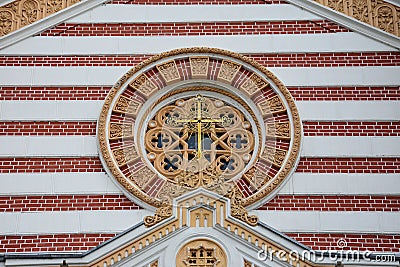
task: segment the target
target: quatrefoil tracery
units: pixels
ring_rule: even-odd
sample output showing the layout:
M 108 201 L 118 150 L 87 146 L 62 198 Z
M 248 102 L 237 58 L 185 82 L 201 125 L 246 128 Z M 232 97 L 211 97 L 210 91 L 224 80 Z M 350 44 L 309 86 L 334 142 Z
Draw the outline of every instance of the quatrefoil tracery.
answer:
M 147 155 L 156 170 L 171 181 L 187 187 L 196 187 L 207 185 L 219 176 L 223 176 L 227 180 L 233 178 L 243 170 L 253 154 L 254 140 L 250 124 L 239 110 L 217 99 L 201 96 L 197 96 L 178 100 L 174 103 L 160 109 L 148 124 L 148 129 L 145 135 Z M 214 169 L 213 173 L 209 172 Z

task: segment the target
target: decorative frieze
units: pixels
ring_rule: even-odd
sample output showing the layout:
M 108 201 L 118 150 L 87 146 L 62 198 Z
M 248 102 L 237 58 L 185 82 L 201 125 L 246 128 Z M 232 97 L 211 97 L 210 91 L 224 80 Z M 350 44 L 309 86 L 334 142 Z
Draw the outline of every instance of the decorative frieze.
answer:
M 112 122 L 109 126 L 109 139 L 112 140 L 124 138 L 129 138 L 133 137 L 133 128 L 131 124 L 117 123 Z
M 286 108 L 280 97 L 277 95 L 274 96 L 268 99 L 265 99 L 257 104 L 263 116 L 266 116 L 276 113 L 286 112 Z
M 172 60 L 156 66 L 161 75 L 167 84 L 170 84 L 176 82 L 180 80 L 180 75 L 175 61 L 173 60 Z
M 265 87 L 269 85 L 269 83 L 264 79 L 257 74 L 255 73 L 253 73 L 241 86 L 240 88 L 243 90 L 251 97 L 257 92 L 260 90 L 264 89 Z
M 146 74 L 145 74 L 144 73 L 140 75 L 129 84 L 132 88 L 140 92 L 147 97 L 148 97 L 154 93 L 158 88 L 149 78 Z
M 113 155 L 119 167 L 123 166 L 133 161 L 139 157 L 139 156 L 134 145 L 132 145 L 122 148 L 113 150 Z
M 266 133 L 267 137 L 271 138 L 286 139 L 290 139 L 291 132 L 290 131 L 290 123 L 288 122 L 277 122 L 279 123 L 271 124 L 266 124 Z
M 155 176 L 155 174 L 149 167 L 145 166 L 141 168 L 133 173 L 129 178 L 130 180 L 134 182 L 141 188 L 149 181 Z
M 129 115 L 137 115 L 137 113 L 141 106 L 141 103 L 138 102 L 132 99 L 128 98 L 124 96 L 120 96 L 115 104 L 113 108 L 113 111 L 120 113 L 123 113 Z
M 190 67 L 192 76 L 192 78 L 207 78 L 208 71 L 209 65 L 209 57 L 190 57 L 189 59 L 190 63 Z
M 226 82 L 231 83 L 234 79 L 236 75 L 239 71 L 242 66 L 241 64 L 236 63 L 232 61 L 227 60 L 223 60 L 218 74 L 218 79 L 219 79 Z
M 263 152 L 261 156 L 261 158 L 274 165 L 277 167 L 281 167 L 286 157 L 287 151 L 280 149 L 272 147 L 266 147 Z
M 388 2 L 380 0 L 313 0 L 330 8 L 363 22 L 380 29 L 393 35 L 400 36 L 400 7 Z
M 75 4 L 82 0 L 17 0 L 1 7 L 0 8 L 0 36 L 6 35 L 21 28 L 31 24 L 37 21 L 53 14 L 59 11 Z

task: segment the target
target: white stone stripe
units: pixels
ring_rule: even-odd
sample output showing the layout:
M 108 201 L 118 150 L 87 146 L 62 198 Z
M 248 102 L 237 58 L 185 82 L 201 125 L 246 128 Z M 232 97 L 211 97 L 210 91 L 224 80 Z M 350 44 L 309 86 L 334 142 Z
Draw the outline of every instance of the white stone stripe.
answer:
M 160 6 L 156 5 L 114 5 L 110 4 L 100 6 L 68 20 L 66 23 L 160 23 L 165 22 L 169 23 L 182 22 L 214 22 L 237 21 L 264 21 L 307 20 L 322 20 L 322 18 L 302 9 L 292 5 L 164 5 Z
M 75 156 L 83 157 L 98 156 L 97 139 L 95 136 L 0 136 L 0 157 L 77 157 Z
M 0 213 L 0 235 L 44 234 L 71 233 L 111 233 L 120 232 L 142 221 L 144 216 L 152 214 L 145 210 L 133 210 L 131 211 L 76 211 L 54 212 L 30 212 Z M 261 221 L 283 232 L 330 232 L 351 233 L 355 232 L 362 233 L 392 233 L 390 234 L 400 233 L 400 213 L 388 212 L 335 212 L 303 211 L 299 212 L 293 211 L 273 211 L 260 210 L 251 212 L 257 215 Z
M 352 86 L 356 85 L 361 86 L 398 86 L 400 83 L 400 67 L 396 66 L 367 66 L 363 67 L 268 67 L 286 86 Z M 0 82 L 0 86 L 106 86 L 115 84 L 120 77 L 133 67 L 89 67 L 83 66 L 81 67 L 0 67 L 1 78 Z
M 370 173 L 360 174 L 322 173 L 294 173 L 292 177 L 290 177 L 285 185 L 279 190 L 279 194 L 286 195 L 286 194 L 305 195 L 399 195 L 400 181 L 400 174 L 376 174 Z
M 75 121 L 94 121 L 98 119 L 103 102 L 90 100 L 84 101 L 40 101 L 9 100 L 5 101 L 0 101 L 0 121 L 66 121 L 70 120 Z M 356 121 L 360 120 L 365 121 L 391 121 L 400 120 L 400 101 L 295 101 L 299 110 L 300 116 L 303 121 L 311 121 L 315 120 L 322 121 Z
M 358 233 L 377 233 L 381 234 L 388 233 L 400 233 L 400 212 L 333 212 L 311 211 L 276 211 L 258 210 L 253 212 L 255 214 L 259 217 L 259 220 L 269 225 L 282 232 L 307 232 Z
M 19 195 L 89 195 L 122 194 L 122 191 L 116 186 L 111 178 L 105 173 L 73 173 L 16 173 L 8 174 L 4 173 L 0 174 L 0 195 L 6 196 Z M 280 195 L 294 194 L 295 195 L 334 195 L 338 194 L 343 195 L 399 195 L 400 181 L 399 174 L 342 174 L 336 173 L 328 174 L 306 173 L 294 173 L 292 177 L 288 179 L 287 183 L 279 191 Z
M 146 215 L 151 215 L 150 211 L 142 210 L 137 210 L 125 211 L 75 211 L 53 212 L 30 212 L 0 213 L 0 235 L 10 235 L 14 234 L 18 235 L 27 234 L 41 234 L 74 233 L 117 233 L 123 231 L 136 224 L 141 222 Z
M 106 194 L 122 194 L 121 190 L 117 188 L 111 178 L 106 173 L 80 172 L 68 172 L 64 173 L 15 173 L 9 174 L 4 173 L 0 174 L 0 195 L 49 195 L 72 194 L 83 195 Z
M 0 55 L 94 55 L 105 54 L 109 55 L 128 54 L 155 54 L 178 48 L 199 46 L 220 48 L 242 53 L 290 53 L 325 52 L 398 51 L 389 46 L 356 33 L 337 33 L 335 34 L 295 34 L 273 35 L 244 35 L 210 36 L 162 36 L 100 37 L 45 37 L 39 36 L 29 38 L 4 49 L 0 50 Z
M 97 139 L 95 136 L 0 136 L 0 157 L 77 157 L 98 156 Z M 308 136 L 303 138 L 303 147 L 300 155 L 307 157 L 396 157 L 400 155 L 400 137 L 361 136 L 353 137 L 319 136 Z

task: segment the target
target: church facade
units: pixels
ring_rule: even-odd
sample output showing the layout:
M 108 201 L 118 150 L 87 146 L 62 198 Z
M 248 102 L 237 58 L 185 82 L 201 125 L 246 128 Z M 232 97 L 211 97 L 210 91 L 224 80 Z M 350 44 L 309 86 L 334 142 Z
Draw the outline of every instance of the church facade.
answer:
M 161 267 L 364 266 L 398 266 L 400 262 L 400 138 L 400 68 L 400 6 L 394 1 L 360 0 L 333 1 L 319 0 L 220 1 L 156 0 L 75 1 L 18 0 L 3 2 L 0 11 L 0 266 L 78 266 L 103 267 L 116 266 Z

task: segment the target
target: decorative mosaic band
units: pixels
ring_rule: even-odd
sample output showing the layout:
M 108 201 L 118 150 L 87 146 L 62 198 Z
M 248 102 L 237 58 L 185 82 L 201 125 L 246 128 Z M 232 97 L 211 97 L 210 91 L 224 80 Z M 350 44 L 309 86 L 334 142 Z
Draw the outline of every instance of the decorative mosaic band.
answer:
M 1 7 L 0 8 L 0 36 L 3 36 L 20 29 L 33 23 L 39 20 L 49 16 L 64 9 L 73 5 L 81 1 L 82 0 L 17 0 Z
M 321 4 L 344 14 L 351 17 L 387 32 L 396 36 L 400 36 L 400 7 L 390 3 L 380 0 L 313 0 Z

